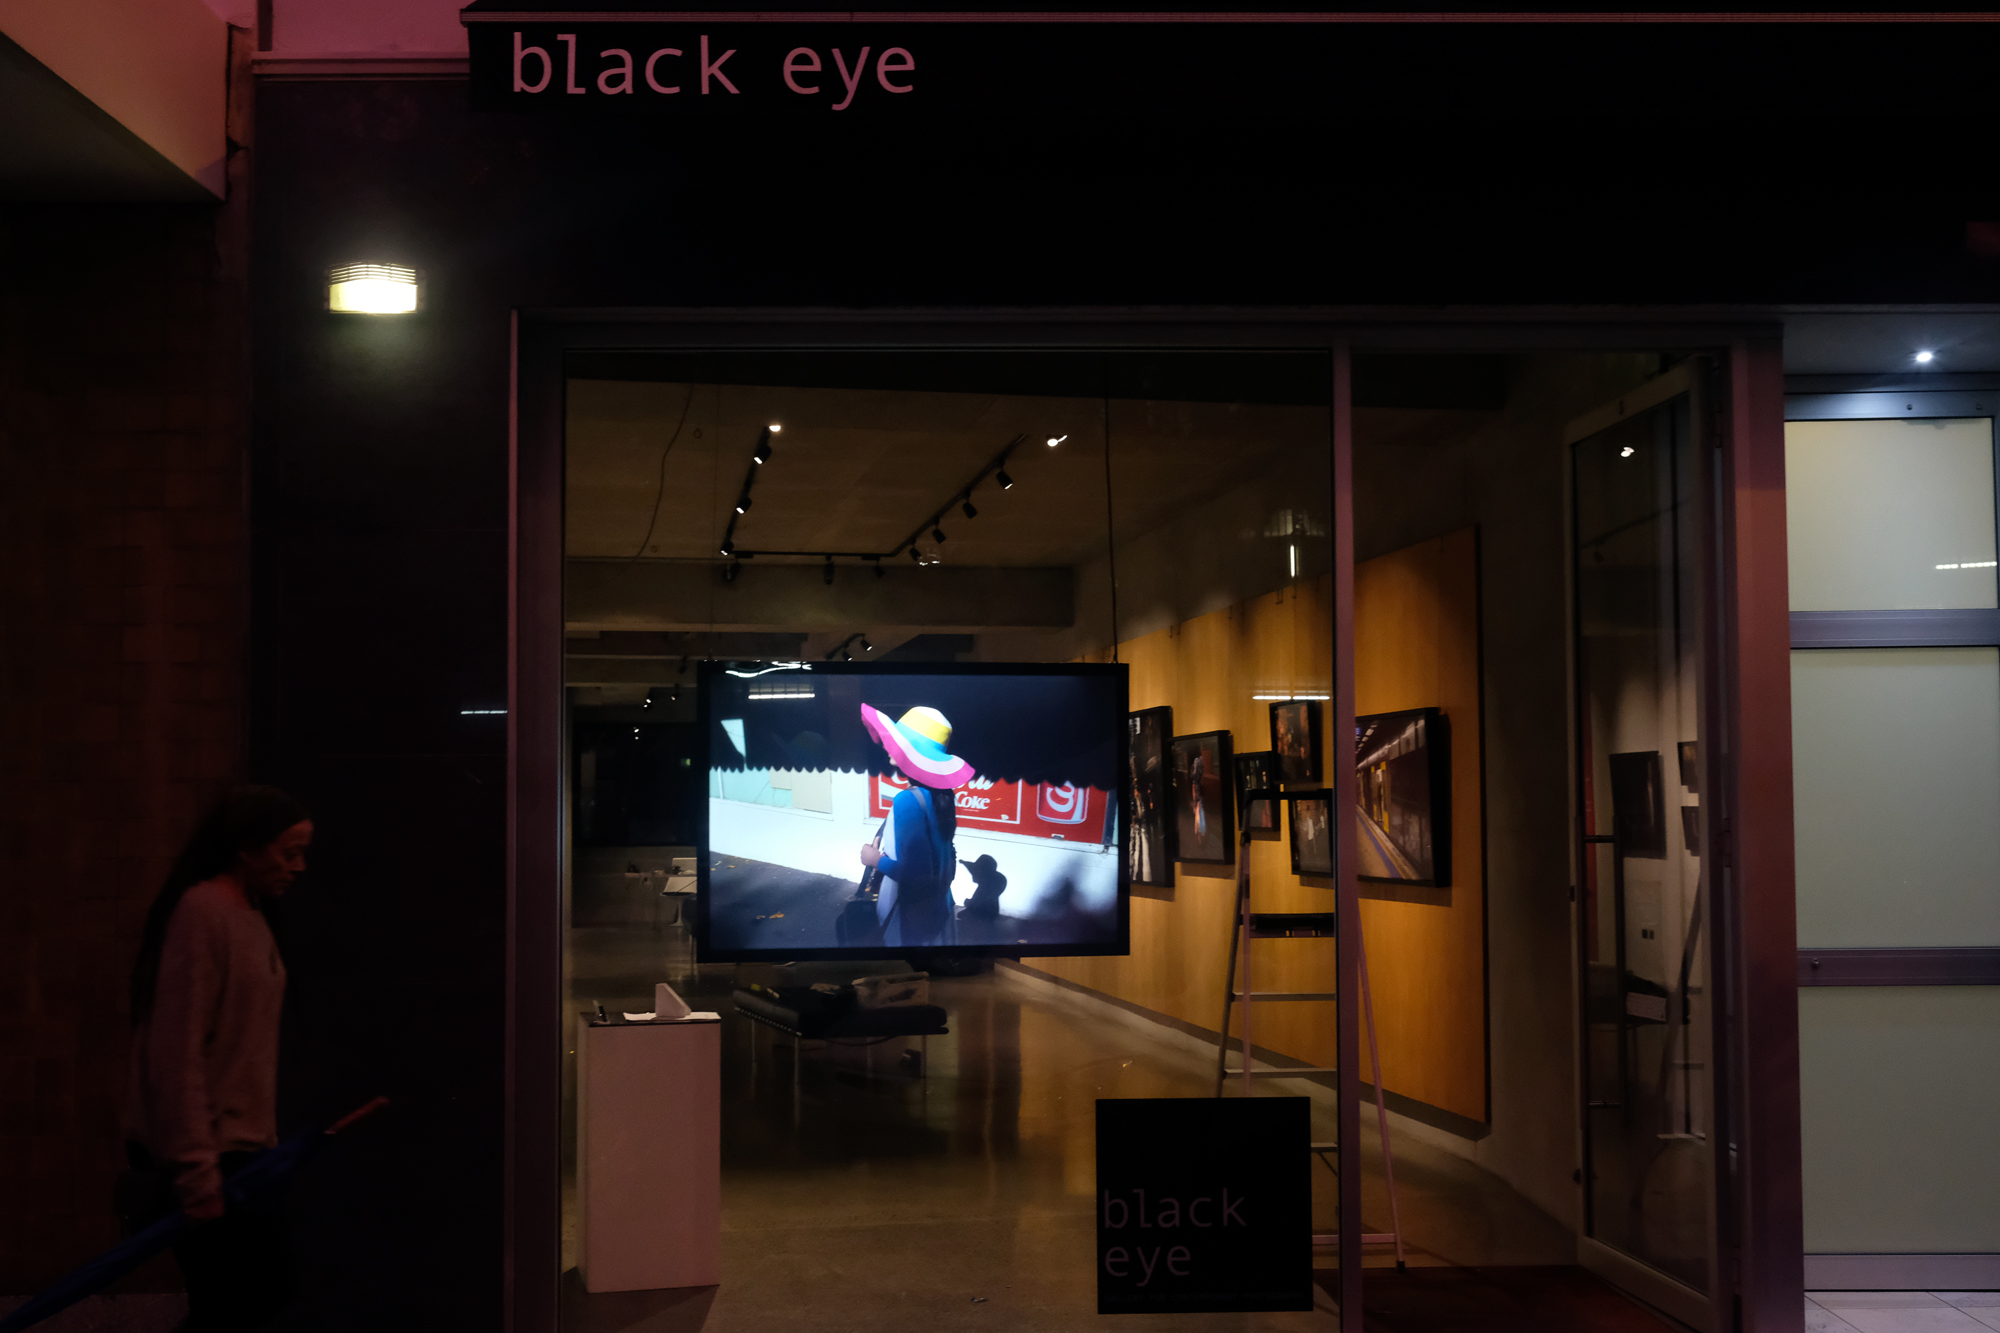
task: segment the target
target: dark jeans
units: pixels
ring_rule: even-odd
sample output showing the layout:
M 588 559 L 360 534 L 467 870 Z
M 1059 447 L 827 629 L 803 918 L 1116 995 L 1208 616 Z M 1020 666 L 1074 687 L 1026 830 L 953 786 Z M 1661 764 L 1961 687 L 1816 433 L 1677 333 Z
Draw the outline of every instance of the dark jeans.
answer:
M 187 1290 L 190 1317 L 179 1333 L 250 1333 L 265 1326 L 291 1302 L 295 1288 L 288 1226 L 281 1201 L 231 1206 L 221 1219 L 195 1224 L 183 1232 L 173 1247 Z M 127 1147 L 134 1173 L 152 1176 L 149 1203 L 124 1219 L 135 1230 L 179 1207 L 172 1174 L 134 1144 Z M 225 1153 L 220 1162 L 225 1178 L 247 1163 L 253 1153 Z

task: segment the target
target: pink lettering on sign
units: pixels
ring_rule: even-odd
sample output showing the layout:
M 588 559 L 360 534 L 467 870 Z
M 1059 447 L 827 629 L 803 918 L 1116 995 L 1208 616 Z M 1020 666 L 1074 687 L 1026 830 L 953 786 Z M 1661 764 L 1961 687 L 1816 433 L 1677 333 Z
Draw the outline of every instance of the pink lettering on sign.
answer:
M 843 54 L 838 48 L 834 48 L 832 53 L 847 96 L 831 108 L 836 111 L 845 110 L 852 102 L 867 64 L 870 48 L 864 46 L 856 59 L 851 76 Z
M 704 34 L 700 37 L 701 93 L 706 96 L 710 90 L 709 85 L 711 76 L 732 94 L 738 94 L 739 90 L 722 71 L 723 64 L 736 53 L 733 47 L 711 62 L 708 36 Z
M 566 78 L 565 93 L 581 95 L 588 91 L 576 82 L 576 36 L 572 34 L 557 34 L 557 40 L 566 44 Z
M 797 81 L 795 75 L 799 73 L 819 73 L 823 67 L 817 53 L 810 48 L 799 47 L 788 53 L 783 66 L 783 75 L 786 85 L 795 93 L 803 95 L 816 94 L 822 90 L 819 84 L 804 86 Z
M 608 95 L 629 94 L 633 92 L 633 61 L 630 52 L 623 49 L 613 48 L 602 51 L 600 55 L 605 58 L 617 57 L 620 63 L 607 67 L 598 77 L 597 84 L 599 91 Z
M 914 56 L 906 48 L 894 47 L 886 50 L 880 56 L 877 67 L 877 80 L 887 92 L 899 94 L 914 91 L 914 84 L 898 85 L 890 82 L 890 73 L 907 74 L 915 70 Z
M 656 92 L 663 94 L 675 94 L 681 91 L 679 86 L 663 86 L 656 77 L 656 66 L 662 56 L 680 57 L 684 53 L 678 48 L 663 48 L 652 53 L 645 64 L 644 71 L 645 82 Z
M 976 777 L 954 795 L 959 821 L 962 827 L 990 829 L 1084 844 L 1103 842 L 1112 793 L 1068 784 L 1023 784 Z M 887 814 L 895 797 L 910 786 L 899 774 L 872 776 L 871 807 L 877 816 Z
M 541 93 L 550 83 L 553 72 L 553 64 L 547 50 L 539 46 L 524 46 L 522 35 L 518 30 L 513 33 L 513 92 Z M 541 61 L 541 75 L 538 81 L 530 84 L 523 78 L 523 66 L 525 58 L 531 56 Z

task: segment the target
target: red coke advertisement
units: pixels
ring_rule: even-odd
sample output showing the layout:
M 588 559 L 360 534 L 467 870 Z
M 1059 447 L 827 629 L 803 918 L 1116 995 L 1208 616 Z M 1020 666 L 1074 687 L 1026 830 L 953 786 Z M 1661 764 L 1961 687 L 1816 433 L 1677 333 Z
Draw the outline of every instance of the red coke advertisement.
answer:
M 993 830 L 1080 843 L 1103 843 L 1113 794 L 1093 787 L 1079 787 L 1064 783 L 1015 783 L 976 777 L 955 793 L 959 824 L 964 828 Z M 896 795 L 911 785 L 898 774 L 871 776 L 871 807 L 877 816 L 886 815 Z

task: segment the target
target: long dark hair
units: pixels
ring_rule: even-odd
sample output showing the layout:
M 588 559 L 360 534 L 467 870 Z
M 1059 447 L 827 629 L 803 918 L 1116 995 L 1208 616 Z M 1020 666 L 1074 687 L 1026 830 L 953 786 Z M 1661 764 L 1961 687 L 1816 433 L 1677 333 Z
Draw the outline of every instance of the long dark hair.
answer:
M 131 980 L 131 1012 L 135 1025 L 151 1012 L 157 987 L 160 964 L 170 920 L 188 889 L 236 867 L 238 854 L 268 846 L 289 828 L 310 818 L 303 806 L 282 791 L 268 786 L 240 786 L 229 791 L 200 822 L 166 878 L 147 915 Z
M 956 791 L 929 787 L 932 810 L 942 837 L 948 842 L 955 840 L 956 824 Z

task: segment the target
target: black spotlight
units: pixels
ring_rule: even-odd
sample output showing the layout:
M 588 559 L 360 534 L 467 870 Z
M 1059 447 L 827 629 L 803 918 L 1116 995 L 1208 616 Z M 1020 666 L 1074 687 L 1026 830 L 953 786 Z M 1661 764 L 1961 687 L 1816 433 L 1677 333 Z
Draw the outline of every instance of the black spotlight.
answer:
M 720 547 L 720 553 L 724 556 L 733 556 L 734 552 L 733 539 L 726 536 Z
M 864 635 L 859 640 L 859 646 L 864 653 L 872 653 L 874 647 Z
M 740 496 L 735 505 L 735 512 L 739 515 L 745 514 L 751 506 L 752 502 L 751 498 L 747 492 Z
M 977 517 L 977 510 L 968 498 L 963 503 L 961 507 L 964 514 L 968 521 Z
M 823 570 L 823 582 L 830 586 L 835 580 L 835 567 L 833 559 L 829 554 L 826 558 Z
M 996 480 L 999 486 L 1004 490 L 1011 489 L 1014 482 L 1010 475 L 1003 470 L 996 472 Z
M 934 526 L 932 532 L 933 539 L 939 543 L 946 542 L 946 536 L 940 527 Z
M 921 553 L 913 544 L 910 548 L 910 555 L 913 562 L 921 565 L 923 562 Z
M 753 454 L 753 461 L 759 465 L 766 463 L 772 455 L 772 447 L 771 443 L 772 427 L 767 427 L 762 431 L 758 445 Z

